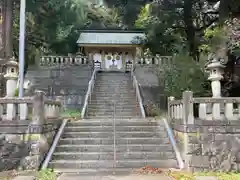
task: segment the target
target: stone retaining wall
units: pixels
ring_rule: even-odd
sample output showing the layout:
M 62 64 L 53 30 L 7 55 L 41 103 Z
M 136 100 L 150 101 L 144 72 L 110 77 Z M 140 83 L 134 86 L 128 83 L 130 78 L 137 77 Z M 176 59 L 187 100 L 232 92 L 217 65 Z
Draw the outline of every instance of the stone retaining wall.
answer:
M 193 171 L 203 171 L 207 170 L 214 171 L 219 170 L 228 172 L 231 171 L 240 171 L 240 121 L 213 121 L 199 120 L 195 120 L 195 124 L 189 125 L 191 124 L 185 125 L 179 121 L 172 123 L 172 125 L 179 148 L 187 166 Z
M 0 121 L 0 133 L 1 131 L 0 138 L 0 171 L 3 171 L 15 169 L 38 169 L 50 147 L 52 143 L 53 139 L 61 124 L 61 120 L 50 120 L 42 126 L 38 126 L 30 125 L 31 121 Z
M 92 66 L 87 64 L 82 64 L 80 65 L 75 65 L 53 66 L 33 66 L 29 67 L 28 71 L 26 75 L 26 79 L 30 80 L 32 84 L 32 91 L 36 90 L 34 89 L 45 91 L 50 97 L 59 96 L 65 108 L 69 109 L 81 109 L 84 102 L 84 98 L 88 87 L 88 83 L 91 77 L 92 73 Z
M 167 98 L 164 94 L 164 87 L 161 87 L 163 86 L 159 84 L 158 76 L 159 70 L 161 67 L 161 65 L 153 64 L 136 64 L 135 71 L 136 78 L 139 84 L 140 89 L 142 98 L 143 100 L 143 104 L 145 107 L 150 105 L 148 103 L 153 104 L 159 109 L 163 110 L 167 110 Z

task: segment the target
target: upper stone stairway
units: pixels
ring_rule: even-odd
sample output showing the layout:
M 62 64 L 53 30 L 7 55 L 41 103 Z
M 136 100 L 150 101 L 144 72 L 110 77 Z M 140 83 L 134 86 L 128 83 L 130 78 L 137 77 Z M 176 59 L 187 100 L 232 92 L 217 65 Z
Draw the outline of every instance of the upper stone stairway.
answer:
M 87 118 L 96 117 L 107 117 L 111 118 L 115 116 L 116 117 L 128 118 L 135 117 L 140 117 L 140 108 L 137 100 L 136 95 L 131 78 L 130 73 L 114 72 L 98 72 L 96 78 L 95 85 L 93 93 L 91 96 L 91 100 L 88 106 L 87 113 Z

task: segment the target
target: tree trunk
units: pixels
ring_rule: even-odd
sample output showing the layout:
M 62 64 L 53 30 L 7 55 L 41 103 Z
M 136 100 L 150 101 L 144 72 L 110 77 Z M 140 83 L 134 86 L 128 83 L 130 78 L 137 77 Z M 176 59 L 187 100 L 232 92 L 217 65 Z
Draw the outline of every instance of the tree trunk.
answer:
M 220 0 L 219 13 L 219 19 L 221 23 L 225 23 L 223 22 L 227 19 L 229 11 L 229 2 L 232 2 L 229 0 Z
M 195 60 L 198 60 L 198 53 L 196 41 L 195 36 L 195 27 L 194 29 L 192 14 L 193 0 L 184 0 L 184 18 L 185 28 L 186 36 L 188 41 L 190 54 Z
M 1 2 L 1 18 L 0 31 L 1 35 L 0 36 L 1 40 L 0 51 L 0 57 L 3 58 L 5 57 L 5 31 L 6 33 L 5 27 L 6 11 L 6 6 L 5 2 L 6 2 L 5 0 Z
M 5 57 L 8 59 L 12 57 L 13 55 L 13 30 L 12 32 L 13 26 L 12 28 L 13 24 L 13 0 L 5 0 L 6 6 L 5 29 L 5 33 L 6 31 L 5 35 L 6 39 L 5 37 Z

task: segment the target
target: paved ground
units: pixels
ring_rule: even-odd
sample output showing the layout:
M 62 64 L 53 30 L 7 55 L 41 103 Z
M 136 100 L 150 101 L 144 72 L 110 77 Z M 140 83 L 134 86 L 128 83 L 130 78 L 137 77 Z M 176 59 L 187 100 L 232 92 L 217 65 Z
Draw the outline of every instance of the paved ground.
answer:
M 60 180 L 171 180 L 173 179 L 164 175 L 137 175 L 119 176 L 87 176 L 68 176 L 63 174 L 57 179 Z
M 166 175 L 137 175 L 119 176 L 91 176 L 69 175 L 71 176 L 62 174 L 64 175 L 59 176 L 57 180 L 174 180 L 173 178 L 165 176 Z M 35 180 L 34 176 L 18 176 L 13 179 L 14 180 Z M 203 177 L 196 177 L 195 180 L 217 180 L 217 178 L 213 177 L 205 177 L 201 176 Z

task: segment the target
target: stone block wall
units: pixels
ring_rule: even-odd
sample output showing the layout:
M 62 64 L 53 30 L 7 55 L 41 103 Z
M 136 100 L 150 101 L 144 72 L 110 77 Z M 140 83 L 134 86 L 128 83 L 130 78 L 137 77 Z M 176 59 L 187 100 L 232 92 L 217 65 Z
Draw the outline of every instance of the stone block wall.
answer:
M 164 87 L 160 84 L 159 83 L 158 77 L 159 75 L 159 70 L 161 67 L 160 65 L 152 64 L 136 64 L 135 73 L 140 88 L 141 94 L 143 101 L 143 105 L 146 106 L 150 103 L 152 103 L 160 109 L 165 110 L 167 109 L 167 98 L 164 93 Z
M 191 124 L 185 125 L 179 121 L 171 124 L 175 133 L 175 137 L 183 158 L 186 164 L 191 171 L 219 171 L 219 170 L 227 172 L 232 171 L 240 171 L 240 121 L 215 121 L 199 120 L 195 119 L 195 124 Z
M 50 96 L 61 96 L 62 102 L 65 108 L 81 109 L 84 102 L 84 98 L 87 90 L 88 84 L 92 74 L 92 66 L 88 64 L 79 64 L 81 65 L 73 64 L 75 65 L 44 66 L 33 66 L 29 67 L 26 75 L 26 79 L 30 80 L 32 82 L 32 86 L 31 90 L 33 91 L 36 89 L 41 90 L 45 92 Z
M 0 171 L 3 171 L 15 169 L 38 169 L 50 147 L 53 141 L 53 139 L 61 124 L 62 120 L 50 120 L 41 126 L 37 126 L 29 125 L 31 121 L 0 121 L 0 133 L 1 131 L 0 138 Z M 39 144 L 41 146 L 35 146 Z

